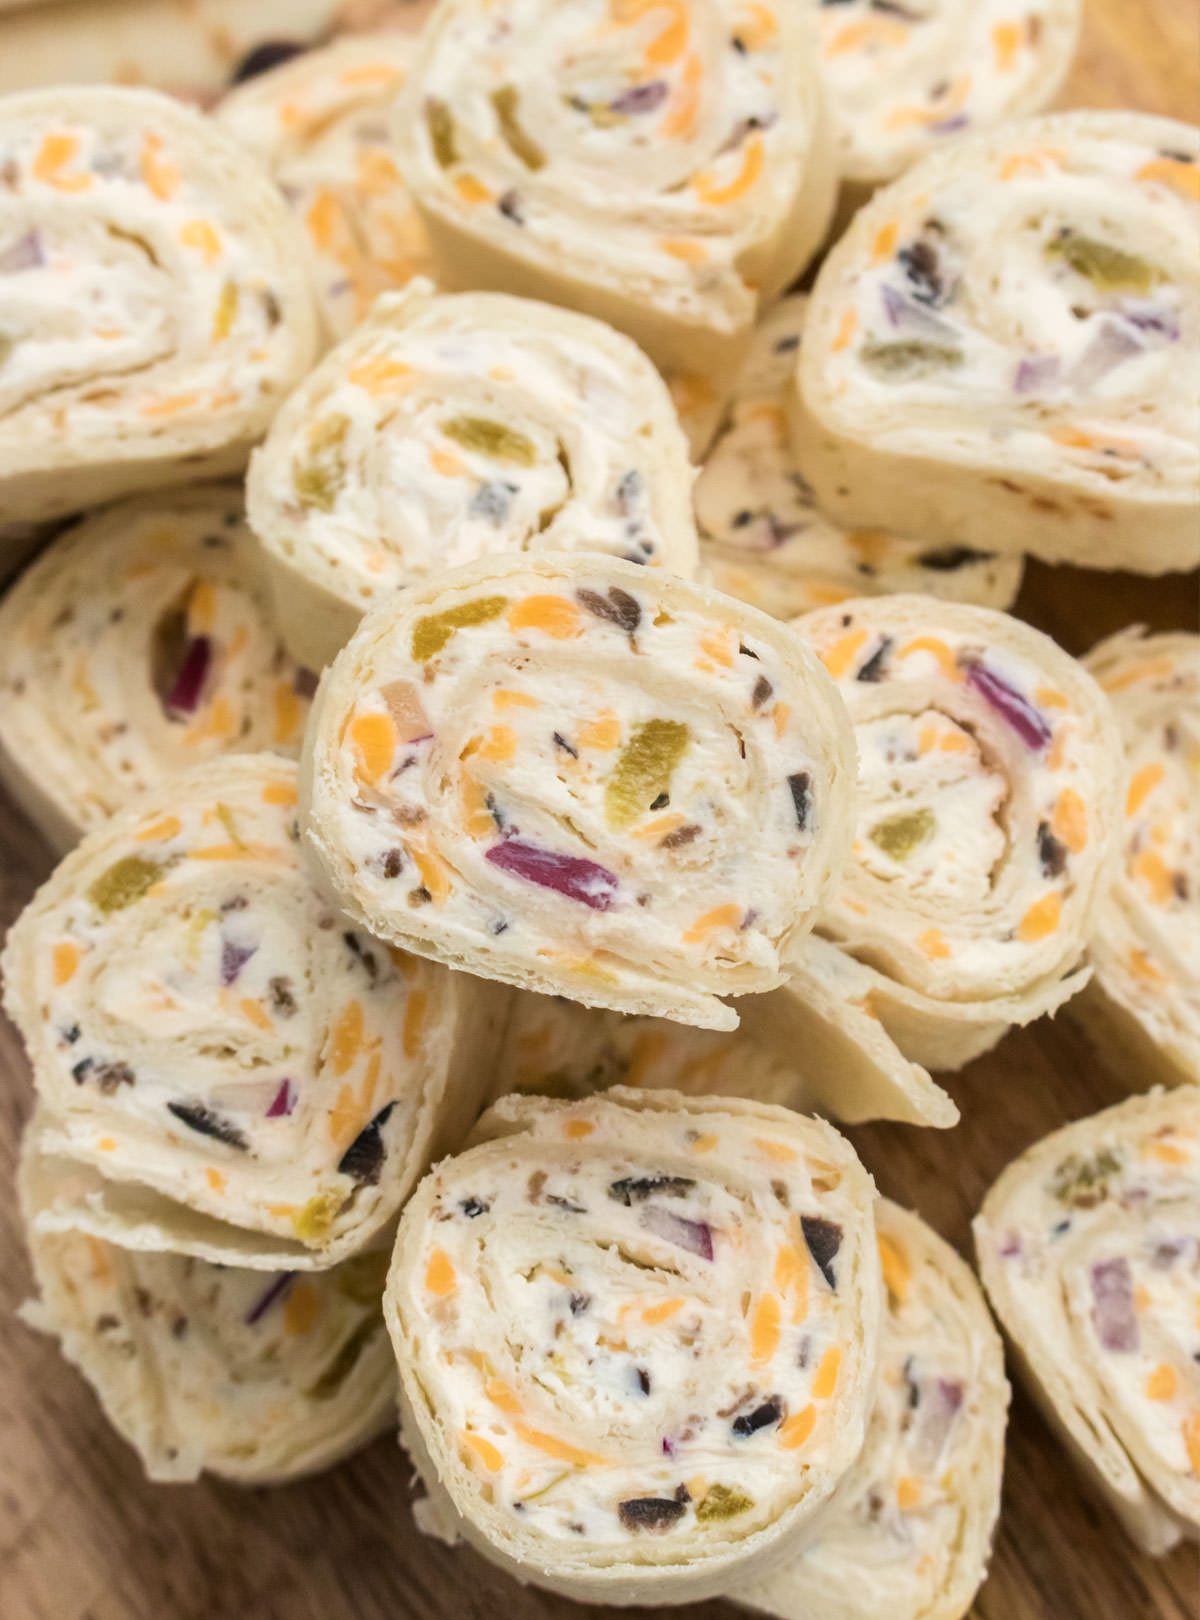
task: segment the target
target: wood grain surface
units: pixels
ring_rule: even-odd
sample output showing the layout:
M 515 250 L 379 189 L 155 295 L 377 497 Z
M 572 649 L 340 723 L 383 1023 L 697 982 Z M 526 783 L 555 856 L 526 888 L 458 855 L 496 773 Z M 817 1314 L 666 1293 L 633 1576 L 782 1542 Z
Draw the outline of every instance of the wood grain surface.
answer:
M 409 1514 L 410 1466 L 389 1439 L 315 1481 L 280 1489 L 248 1491 L 216 1483 L 170 1487 L 147 1485 L 131 1452 L 110 1432 L 85 1384 L 12 1314 L 30 1289 L 12 1188 L 19 1131 L 31 1108 L 28 1073 L 14 1033 L 0 1027 L 0 1620 L 494 1620 L 564 1620 L 585 1614 L 646 1620 L 653 1610 L 588 1610 L 513 1583 L 469 1551 L 452 1551 L 417 1534 Z M 1093 1505 L 1027 1400 L 1017 1391 L 1012 1417 L 1002 1520 L 989 1579 L 972 1612 L 975 1620 L 1200 1620 L 1200 1559 L 1194 1546 L 1156 1563 L 1133 1552 L 1110 1517 Z M 1066 1017 L 1011 1035 L 999 1049 L 947 1082 L 962 1109 L 963 1123 L 950 1133 L 879 1124 L 850 1132 L 883 1192 L 919 1211 L 962 1250 L 983 1192 L 1006 1162 L 1045 1131 L 1121 1099 L 1131 1085 Z M 1196 120 L 1200 115 L 1200 0 L 1087 0 L 1087 30 L 1062 105 L 1129 106 Z M 1018 610 L 1076 653 L 1126 623 L 1200 629 L 1200 579 L 1180 575 L 1158 581 L 1032 566 Z M 0 801 L 0 924 L 7 926 L 51 865 L 35 831 Z M 741 1611 L 717 1601 L 676 1612 L 693 1620 L 730 1620 Z

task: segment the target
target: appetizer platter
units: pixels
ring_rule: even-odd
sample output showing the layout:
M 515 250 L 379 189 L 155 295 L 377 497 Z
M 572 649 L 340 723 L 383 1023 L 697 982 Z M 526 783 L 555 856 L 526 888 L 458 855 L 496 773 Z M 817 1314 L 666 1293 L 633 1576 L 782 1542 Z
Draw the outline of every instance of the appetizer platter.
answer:
M 674 1614 L 709 1620 L 1197 1620 L 1200 1579 L 1200 16 L 1178 0 L 467 0 L 0 0 L 0 1441 L 0 1614 L 11 1620 L 534 1620 Z

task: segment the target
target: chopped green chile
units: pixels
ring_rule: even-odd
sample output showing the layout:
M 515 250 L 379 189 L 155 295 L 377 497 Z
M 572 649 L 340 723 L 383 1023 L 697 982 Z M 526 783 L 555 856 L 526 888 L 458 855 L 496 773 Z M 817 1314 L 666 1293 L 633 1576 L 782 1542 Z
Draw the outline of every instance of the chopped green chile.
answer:
M 430 99 L 425 104 L 425 118 L 435 158 L 439 166 L 444 169 L 452 166 L 459 161 L 456 140 L 456 128 L 454 119 L 447 105 L 442 100 Z
M 391 1259 L 389 1250 L 379 1250 L 356 1255 L 337 1268 L 333 1275 L 337 1291 L 354 1302 L 365 1306 L 378 1303 L 381 1298 Z
M 328 1233 L 341 1208 L 344 1201 L 329 1193 L 316 1195 L 308 1201 L 294 1218 L 293 1225 L 297 1237 L 304 1241 L 320 1240 Z
M 332 511 L 347 471 L 344 443 L 350 425 L 348 416 L 336 414 L 321 422 L 310 437 L 310 460 L 294 465 L 293 477 L 297 495 L 302 505 L 328 513 Z
M 88 890 L 88 896 L 94 906 L 103 913 L 108 914 L 121 910 L 141 899 L 168 869 L 168 863 L 151 860 L 141 855 L 129 855 L 121 858 L 95 879 Z
M 369 1317 L 360 1324 L 340 1348 L 316 1381 L 303 1392 L 309 1399 L 326 1400 L 337 1394 L 359 1361 L 365 1348 L 379 1330 L 379 1322 L 375 1317 Z
M 963 362 L 963 354 L 960 348 L 916 339 L 906 339 L 892 342 L 869 340 L 863 344 L 860 354 L 863 363 L 879 375 L 899 378 L 925 374 L 936 369 L 956 367 Z
M 1109 1181 L 1123 1170 L 1121 1158 L 1110 1149 L 1104 1148 L 1094 1155 L 1085 1158 L 1072 1154 L 1058 1165 L 1054 1173 L 1053 1193 L 1059 1201 L 1069 1205 L 1089 1207 L 1104 1201 L 1107 1196 Z
M 655 718 L 636 727 L 622 752 L 605 788 L 605 813 L 609 824 L 617 830 L 626 827 L 643 814 L 660 794 L 669 792 L 672 777 L 690 742 L 690 730 L 685 723 Z
M 492 419 L 470 416 L 459 416 L 440 424 L 441 432 L 464 449 L 523 466 L 532 467 L 537 462 L 537 449 L 528 437 Z
M 233 845 L 239 849 L 246 849 L 245 842 L 238 831 L 233 813 L 228 805 L 218 802 L 216 807 L 218 816 Z
M 518 113 L 519 97 L 516 88 L 511 85 L 504 85 L 492 92 L 491 99 L 503 137 L 511 149 L 525 166 L 535 172 L 545 165 L 545 154 L 521 124 Z
M 502 596 L 479 597 L 438 614 L 424 616 L 414 625 L 412 637 L 412 657 L 422 663 L 443 649 L 458 629 L 481 625 L 499 617 L 507 605 L 508 599 Z
M 871 841 L 893 860 L 905 861 L 933 836 L 937 826 L 936 817 L 929 808 L 922 808 L 893 815 L 876 824 L 870 832 Z
M 722 1522 L 738 1516 L 750 1510 L 754 1505 L 753 1499 L 745 1493 L 719 1483 L 710 1487 L 696 1507 L 695 1516 L 700 1523 Z
M 1061 258 L 1071 269 L 1102 291 L 1149 292 L 1162 277 L 1162 272 L 1149 262 L 1101 240 L 1069 233 L 1054 238 L 1046 244 L 1045 253 L 1049 258 Z

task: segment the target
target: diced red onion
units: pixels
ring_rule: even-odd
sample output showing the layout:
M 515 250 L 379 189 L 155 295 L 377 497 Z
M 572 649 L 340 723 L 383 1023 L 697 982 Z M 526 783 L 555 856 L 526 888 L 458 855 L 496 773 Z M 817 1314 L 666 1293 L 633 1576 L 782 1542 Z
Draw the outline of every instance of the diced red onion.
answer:
M 609 103 L 609 109 L 620 114 L 633 115 L 645 114 L 656 110 L 667 98 L 669 91 L 666 82 L 662 80 L 653 80 L 630 88 L 618 96 Z
M 245 1316 L 244 1321 L 247 1326 L 255 1326 L 269 1310 L 286 1292 L 295 1278 L 296 1273 L 289 1271 L 278 1275 L 263 1293 Z
M 167 700 L 167 708 L 181 713 L 190 714 L 196 710 L 204 684 L 210 670 L 212 658 L 212 645 L 209 636 L 201 635 L 189 639 L 184 657 Z
M 1140 331 L 1150 333 L 1172 343 L 1180 340 L 1182 333 L 1177 313 L 1163 306 L 1150 303 L 1136 303 L 1126 302 L 1118 309 L 1120 317 Z
M 507 839 L 486 851 L 486 860 L 509 874 L 553 891 L 598 911 L 607 911 L 611 906 L 619 885 L 618 877 L 608 869 L 587 859 L 560 854 L 518 839 Z
M 1118 366 L 1134 356 L 1145 352 L 1145 346 L 1126 326 L 1107 319 L 1101 325 L 1082 355 L 1072 368 L 1069 380 L 1074 388 L 1091 389 Z
M 1093 1301 L 1093 1323 L 1102 1346 L 1107 1350 L 1120 1353 L 1137 1352 L 1140 1342 L 1140 1333 L 1134 1300 L 1132 1277 L 1128 1260 L 1123 1257 L 1096 1263 L 1091 1267 L 1090 1278 Z
M 1027 394 L 1041 391 L 1057 384 L 1061 370 L 1061 362 L 1057 356 L 1030 356 L 1022 359 L 1017 366 L 1013 384 L 1016 394 Z
M 881 301 L 889 321 L 892 325 L 932 339 L 952 339 L 957 341 L 957 330 L 949 323 L 941 319 L 887 282 L 881 288 Z
M 222 948 L 220 968 L 220 982 L 223 987 L 228 987 L 235 982 L 245 965 L 257 952 L 258 946 L 243 947 L 226 938 L 222 942 Z
M 967 665 L 967 683 L 978 691 L 988 705 L 998 713 L 1021 738 L 1030 749 L 1039 750 L 1047 746 L 1052 738 L 1051 729 L 1040 712 L 1019 692 L 1000 676 L 979 661 Z
M 648 1205 L 643 1208 L 640 1218 L 640 1225 L 648 1231 L 710 1262 L 714 1257 L 711 1228 L 706 1223 L 688 1219 L 658 1205 Z
M 278 1089 L 266 1112 L 266 1118 L 286 1117 L 292 1113 L 298 1099 L 298 1090 L 292 1079 L 286 1077 L 280 1084 Z
M 8 274 L 43 266 L 46 261 L 41 235 L 36 231 L 30 231 L 7 247 L 0 255 L 0 274 Z
M 922 1396 L 917 1431 L 913 1439 L 912 1460 L 918 1473 L 927 1474 L 934 1472 L 964 1398 L 964 1385 L 960 1382 L 939 1377 L 921 1389 Z

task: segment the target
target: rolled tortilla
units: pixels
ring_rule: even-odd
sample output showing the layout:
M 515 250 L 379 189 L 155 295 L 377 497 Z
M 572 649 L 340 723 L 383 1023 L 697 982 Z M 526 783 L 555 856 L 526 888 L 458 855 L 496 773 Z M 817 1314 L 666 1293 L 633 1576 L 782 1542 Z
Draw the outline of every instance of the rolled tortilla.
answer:
M 981 1274 L 994 1308 L 1017 1353 L 1019 1367 L 1080 1468 L 1146 1552 L 1164 1553 L 1182 1536 L 1200 1540 L 1200 1326 L 1196 1320 L 1196 1278 L 1200 1263 L 1200 1087 L 1141 1095 L 1061 1129 L 1037 1143 L 1007 1168 L 986 1197 L 974 1227 Z
M 813 45 L 799 8 L 766 0 L 749 8 L 731 0 L 449 0 L 430 18 L 398 117 L 403 170 L 428 228 L 440 284 L 523 292 L 603 318 L 636 339 L 657 364 L 720 379 L 740 357 L 758 309 L 787 288 L 821 243 L 832 213 L 836 173 Z
M 158 0 L 44 0 L 33 9 L 18 2 L 18 13 L 0 20 L 0 93 L 61 84 L 146 84 L 207 107 L 232 83 L 263 70 L 264 65 L 349 29 L 417 28 L 432 5 L 432 0 L 324 0 Z
M 326 1468 L 395 1424 L 395 1366 L 379 1306 L 387 1267 L 387 1253 L 365 1253 L 304 1277 L 285 1270 L 273 1275 L 172 1253 L 139 1253 L 77 1230 L 40 1231 L 37 1214 L 53 1186 L 56 1164 L 39 1156 L 37 1126 L 26 1140 L 21 1173 L 22 1204 L 39 1298 L 22 1311 L 29 1324 L 59 1339 L 63 1353 L 93 1387 L 113 1427 L 137 1452 L 152 1481 L 194 1482 L 204 1470 L 244 1484 L 280 1483 Z
M 1092 678 L 1048 637 L 997 611 L 914 596 L 866 598 L 809 615 L 794 624 L 836 679 L 854 722 L 859 764 L 855 844 L 834 896 L 821 913 L 819 931 L 860 963 L 861 995 L 907 1057 L 932 1069 L 957 1067 L 995 1043 L 1007 1028 L 1051 1011 L 1084 985 L 1081 961 L 1115 857 L 1120 819 L 1120 743 L 1109 705 Z
M 481 1058 L 496 1038 L 495 991 L 352 933 L 317 894 L 301 862 L 295 819 L 296 767 L 269 754 L 212 760 L 147 793 L 90 834 L 59 866 L 12 928 L 3 960 L 6 1008 L 27 1043 L 41 1108 L 40 1151 L 62 1164 L 39 1216 L 42 1229 L 77 1229 L 138 1249 L 168 1249 L 223 1263 L 266 1269 L 325 1268 L 389 1231 L 397 1210 L 433 1155 L 461 1138 L 483 1089 Z
M 1098 644 L 1084 661 L 1110 699 L 1124 745 L 1127 784 L 1120 865 L 1102 901 L 1088 946 L 1094 977 L 1079 1007 L 1080 1020 L 1105 1051 L 1118 1054 L 1131 1080 L 1200 1081 L 1200 929 L 1197 925 L 1195 884 L 1200 868 L 1200 636 L 1183 633 L 1150 635 L 1133 628 Z
M 31 93 L 0 99 L 0 168 L 11 172 L 0 228 L 0 523 L 52 517 L 134 491 L 241 467 L 283 397 L 310 365 L 315 347 L 315 313 L 305 276 L 302 234 L 264 171 L 209 120 L 154 91 L 76 88 Z
M 216 119 L 269 170 L 308 235 L 308 265 L 328 336 L 336 342 L 363 319 L 379 292 L 397 288 L 429 269 L 425 232 L 401 178 L 389 125 L 389 111 L 405 80 L 415 48 L 411 34 L 391 33 L 346 38 L 317 51 L 307 52 L 236 87 L 217 107 Z
M 818 989 L 793 977 L 786 986 L 761 996 L 743 998 L 736 1006 L 742 1022 L 736 1033 L 697 1029 L 659 1018 L 587 1008 L 565 998 L 515 993 L 493 1076 L 492 1100 L 513 1092 L 579 1101 L 619 1083 L 647 1090 L 676 1090 L 691 1095 L 721 1095 L 786 1106 L 849 1124 L 884 1117 L 941 1128 L 956 1123 L 959 1112 L 949 1097 L 917 1066 L 904 1059 L 875 1020 L 847 1038 L 845 1004 L 821 1005 Z M 839 966 L 858 967 L 833 946 L 810 938 L 805 953 L 817 946 Z
M 934 0 L 921 6 L 873 6 L 870 0 L 841 0 L 835 5 L 806 0 L 819 40 L 821 74 L 834 123 L 836 151 L 843 178 L 857 191 L 888 181 L 962 131 L 987 129 L 1042 111 L 1054 99 L 1068 71 L 1079 36 L 1082 0 Z
M 797 437 L 817 499 L 840 522 L 866 526 L 887 524 L 930 545 L 961 544 L 1153 574 L 1200 563 L 1200 130 L 1135 112 L 1063 113 L 961 141 L 921 162 L 864 208 L 822 268 L 814 291 L 801 366 Z
M 385 1314 L 401 1368 L 401 1432 L 444 1524 L 510 1572 L 573 1598 L 612 1603 L 681 1602 L 714 1594 L 776 1562 L 847 1470 L 862 1444 L 873 1388 L 880 1295 L 870 1179 L 843 1138 L 823 1122 L 751 1102 L 621 1089 L 577 1105 L 510 1096 L 482 1117 L 473 1149 L 440 1165 L 419 1188 L 403 1217 L 385 1296 Z
M 247 496 L 251 523 L 263 542 L 283 635 L 296 656 L 318 669 L 332 659 L 370 607 L 459 564 L 500 553 L 535 550 L 608 552 L 689 576 L 695 572 L 697 546 L 689 502 L 693 477 L 683 436 L 663 382 L 634 344 L 595 320 L 529 300 L 488 293 L 441 297 L 424 281 L 380 300 L 369 320 L 326 358 L 289 399 L 251 465 Z
M 770 1577 L 732 1595 L 749 1607 L 790 1620 L 961 1620 L 983 1582 L 999 1508 L 1009 1390 L 1001 1343 L 972 1270 L 917 1216 L 881 1199 L 875 1208 L 879 1247 L 886 1288 L 876 1399 L 862 1452 L 815 1525 L 801 1534 L 804 1547 Z
M 804 474 L 804 458 L 793 450 L 788 431 L 788 411 L 808 304 L 806 294 L 787 296 L 770 310 L 756 330 L 717 440 L 709 450 L 695 488 L 694 502 L 706 575 L 717 588 L 785 619 L 858 595 L 921 591 L 936 596 L 1005 609 L 1016 598 L 1024 560 L 960 546 L 928 546 L 879 530 L 846 530 L 817 507 Z
M 274 628 L 253 537 L 244 524 L 242 494 L 234 484 L 217 484 L 133 499 L 83 521 L 51 545 L 0 602 L 0 778 L 46 837 L 62 851 L 141 791 L 192 764 L 225 752 L 298 751 L 315 679 L 285 653 Z
M 653 570 L 606 558 L 545 554 L 471 565 L 410 590 L 369 617 L 323 679 L 307 736 L 302 774 L 305 836 L 341 906 L 380 937 L 486 977 L 600 1006 L 728 1030 L 738 1022 L 719 994 L 758 993 L 783 981 L 782 957 L 832 890 L 850 834 L 853 753 L 846 713 L 820 664 L 798 636 L 756 611 Z

